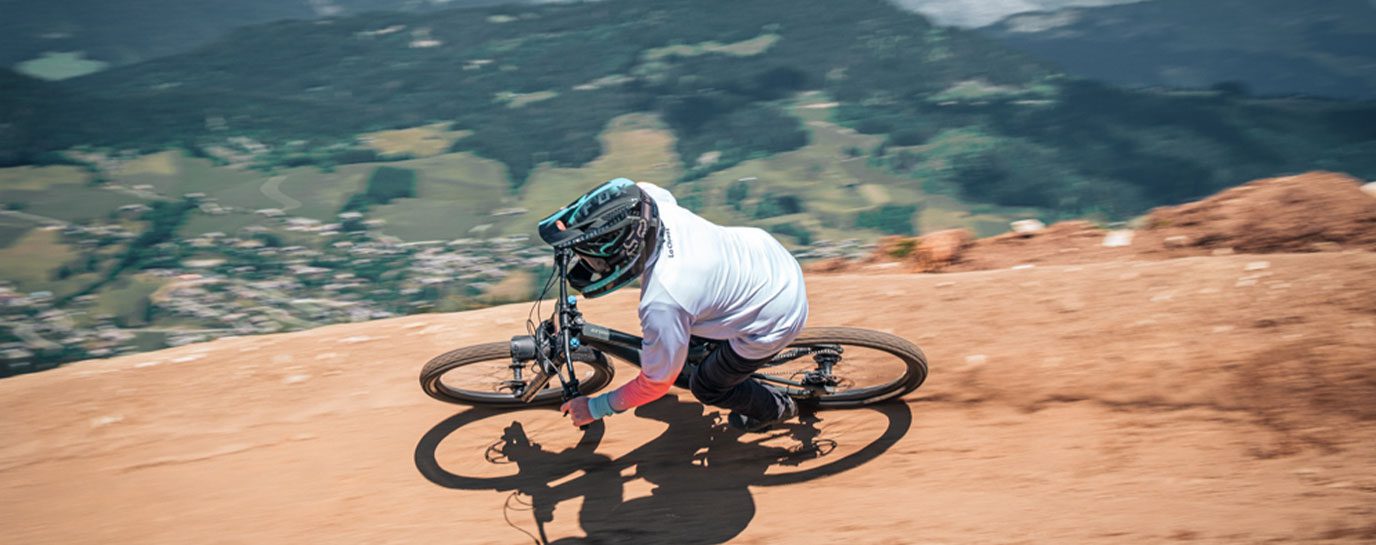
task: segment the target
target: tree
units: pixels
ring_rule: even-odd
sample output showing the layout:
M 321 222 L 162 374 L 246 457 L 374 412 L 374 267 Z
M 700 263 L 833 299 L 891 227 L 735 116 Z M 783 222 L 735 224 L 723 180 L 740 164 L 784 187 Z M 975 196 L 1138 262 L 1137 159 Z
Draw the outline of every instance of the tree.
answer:
M 916 205 L 902 205 L 886 204 L 874 210 L 865 211 L 858 214 L 855 223 L 856 227 L 877 230 L 886 234 L 905 235 L 912 235 L 916 233 L 913 224 L 913 217 L 917 210 Z

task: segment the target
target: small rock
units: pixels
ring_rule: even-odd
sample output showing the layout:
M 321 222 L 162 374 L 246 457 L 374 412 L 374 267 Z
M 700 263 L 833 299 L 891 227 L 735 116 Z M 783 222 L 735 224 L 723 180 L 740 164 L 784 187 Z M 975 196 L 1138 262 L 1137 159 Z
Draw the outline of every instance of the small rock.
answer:
M 1270 263 L 1266 261 L 1254 261 L 1246 264 L 1244 268 L 1245 271 L 1255 271 L 1264 270 L 1270 267 Z
M 1190 241 L 1189 237 L 1184 235 L 1174 235 L 1164 239 L 1164 245 L 1168 248 L 1179 248 L 1188 246 Z
M 1223 248 L 1218 248 L 1211 251 L 1211 255 L 1216 256 L 1220 256 L 1233 255 L 1235 252 L 1233 248 L 1229 247 Z
M 1253 286 L 1257 284 L 1257 279 L 1252 277 L 1244 277 L 1237 280 L 1234 287 L 1246 287 Z
M 961 253 L 974 239 L 974 235 L 971 231 L 964 229 L 949 229 L 931 233 L 923 236 L 918 239 L 912 254 L 919 272 L 938 271 L 957 262 Z
M 124 417 L 121 415 L 108 415 L 95 418 L 91 420 L 91 428 L 97 428 L 123 421 Z
M 1365 193 L 1373 197 L 1376 197 L 1376 182 L 1370 182 L 1361 186 L 1361 190 Z
M 1108 232 L 1103 239 L 1102 246 L 1107 247 L 1126 247 L 1131 245 L 1134 235 L 1134 231 L 1130 230 L 1114 230 Z
M 282 380 L 283 384 L 295 384 L 307 381 L 311 378 L 310 375 L 304 374 L 294 374 L 286 377 Z
M 1022 270 L 1031 269 L 1036 266 L 1033 264 L 1020 264 L 1011 267 L 1011 270 Z
M 359 336 L 351 336 L 340 340 L 339 342 L 346 344 L 354 344 L 366 342 L 376 340 L 372 337 L 366 336 L 357 335 Z
M 1035 234 L 1045 229 L 1046 225 L 1038 219 L 1024 219 L 1011 222 L 1010 225 L 1013 231 L 1020 234 L 1027 235 Z
M 172 363 L 185 363 L 194 361 L 202 359 L 205 357 L 205 354 L 190 354 L 190 355 L 179 357 L 171 360 Z
M 827 273 L 842 272 L 850 269 L 854 266 L 849 260 L 840 257 L 836 257 L 814 262 L 810 262 L 804 265 L 804 271 L 812 273 Z
M 987 361 L 987 357 L 982 354 L 976 354 L 972 355 L 967 355 L 964 359 L 967 365 L 972 366 L 977 366 L 985 364 Z
M 938 283 L 935 287 L 940 288 L 944 288 L 951 287 L 956 285 L 956 283 L 951 281 L 945 281 L 947 282 L 942 282 Z
M 145 368 L 160 365 L 163 363 L 159 360 L 153 360 L 151 361 L 140 362 L 133 365 L 134 368 Z

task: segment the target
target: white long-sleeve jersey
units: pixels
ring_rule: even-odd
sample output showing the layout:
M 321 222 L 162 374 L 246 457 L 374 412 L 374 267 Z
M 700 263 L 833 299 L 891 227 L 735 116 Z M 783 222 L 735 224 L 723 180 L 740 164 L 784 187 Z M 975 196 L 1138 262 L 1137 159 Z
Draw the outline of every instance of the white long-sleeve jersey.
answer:
M 637 183 L 658 206 L 661 243 L 642 274 L 639 313 L 643 334 L 641 375 L 610 394 L 613 409 L 624 410 L 648 403 L 666 394 L 685 363 L 690 335 L 728 341 L 734 352 L 747 359 L 767 358 L 782 349 L 802 331 L 808 312 L 805 284 L 799 262 L 773 237 L 759 228 L 718 226 L 679 206 L 671 193 L 650 183 Z

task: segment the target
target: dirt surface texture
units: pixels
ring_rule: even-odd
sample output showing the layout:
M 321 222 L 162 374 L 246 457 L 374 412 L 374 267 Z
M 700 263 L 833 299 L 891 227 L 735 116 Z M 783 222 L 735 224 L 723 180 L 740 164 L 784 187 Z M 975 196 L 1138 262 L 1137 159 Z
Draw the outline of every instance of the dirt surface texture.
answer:
M 448 349 L 523 334 L 529 304 L 511 305 L 464 313 L 423 315 L 266 336 L 236 338 L 96 361 L 0 380 L 0 508 L 5 544 L 319 543 L 962 543 L 1376 543 L 1376 254 L 1357 247 L 1367 234 L 1355 232 L 1337 251 L 1135 259 L 935 274 L 854 272 L 810 275 L 811 325 L 866 327 L 898 334 L 924 347 L 932 372 L 925 386 L 900 401 L 862 409 L 819 412 L 762 435 L 740 435 L 724 427 L 724 415 L 695 403 L 685 390 L 580 432 L 552 408 L 494 412 L 441 403 L 422 394 L 416 376 L 425 360 Z M 582 304 L 590 321 L 635 332 L 635 292 L 629 291 Z M 1206 218 L 1207 210 L 1177 210 L 1164 218 Z M 618 363 L 617 384 L 633 378 L 636 369 Z M 1171 219 L 1167 230 L 1197 219 Z
M 977 240 L 960 230 L 942 231 L 912 238 L 892 237 L 882 241 L 871 259 L 866 263 L 834 261 L 813 264 L 809 270 L 820 273 L 894 269 L 917 272 L 954 272 L 1126 260 L 1157 260 L 1191 256 L 1242 253 L 1338 252 L 1355 249 L 1376 251 L 1376 187 L 1346 175 L 1326 172 L 1313 172 L 1300 175 L 1263 179 L 1229 189 L 1194 203 L 1155 209 L 1126 228 L 1107 229 L 1083 220 L 1060 222 L 1047 227 L 1034 220 L 1026 220 L 1032 225 L 1016 225 L 1009 233 Z

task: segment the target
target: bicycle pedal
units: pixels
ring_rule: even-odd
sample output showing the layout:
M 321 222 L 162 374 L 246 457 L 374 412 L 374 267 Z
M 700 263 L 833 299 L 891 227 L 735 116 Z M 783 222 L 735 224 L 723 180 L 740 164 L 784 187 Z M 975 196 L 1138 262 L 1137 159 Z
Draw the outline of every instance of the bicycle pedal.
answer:
M 551 379 L 551 375 L 545 372 L 543 368 L 536 366 L 535 375 L 520 396 L 521 400 L 526 403 L 530 403 L 538 393 L 544 389 Z

